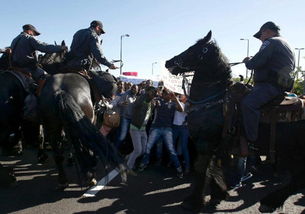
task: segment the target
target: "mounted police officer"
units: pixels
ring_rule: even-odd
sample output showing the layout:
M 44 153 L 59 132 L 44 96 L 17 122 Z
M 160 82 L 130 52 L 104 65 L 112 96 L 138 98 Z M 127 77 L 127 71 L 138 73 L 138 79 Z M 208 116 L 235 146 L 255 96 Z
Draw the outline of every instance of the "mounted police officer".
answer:
M 274 23 L 269 21 L 262 25 L 259 31 L 253 36 L 263 42 L 258 53 L 253 58 L 246 57 L 243 61 L 248 69 L 254 70 L 254 87 L 249 94 L 244 97 L 241 103 L 241 106 L 245 136 L 248 142 L 256 142 L 258 135 L 258 129 L 260 114 L 260 108 L 265 104 L 269 102 L 286 91 L 290 91 L 293 86 L 293 79 L 291 74 L 295 67 L 295 58 L 292 50 L 288 44 L 280 35 L 280 28 Z
M 38 60 L 37 51 L 48 53 L 54 53 L 66 51 L 68 47 L 64 46 L 50 45 L 36 40 L 35 36 L 41 35 L 38 31 L 34 26 L 30 24 L 23 25 L 23 31 L 12 41 L 10 49 L 11 49 L 11 66 L 13 70 L 28 74 L 38 83 L 38 87 L 36 90 L 36 94 L 39 95 L 42 88 L 46 80 L 47 73 L 42 69 L 38 67 Z M 23 114 L 24 118 L 28 120 L 32 120 L 36 121 L 38 119 L 37 114 L 37 101 L 36 97 L 33 93 L 29 93 L 24 102 L 24 110 Z
M 36 40 L 35 36 L 41 35 L 38 31 L 34 26 L 30 24 L 23 25 L 23 31 L 13 40 L 11 44 L 12 56 L 12 65 L 16 70 L 20 70 L 23 72 L 31 74 L 32 78 L 38 83 L 38 89 L 40 89 L 44 82 L 47 74 L 42 68 L 37 67 L 37 51 L 48 53 L 52 53 L 61 52 L 67 50 L 67 47 L 63 46 L 51 45 Z
M 103 64 L 111 69 L 117 69 L 117 67 L 106 59 L 102 52 L 101 45 L 99 38 L 100 35 L 105 33 L 102 22 L 95 20 L 90 23 L 90 27 L 86 29 L 82 29 L 78 31 L 74 34 L 72 43 L 70 48 L 70 52 L 68 57 L 67 68 L 74 70 L 88 70 L 92 68 L 93 63 L 99 64 Z

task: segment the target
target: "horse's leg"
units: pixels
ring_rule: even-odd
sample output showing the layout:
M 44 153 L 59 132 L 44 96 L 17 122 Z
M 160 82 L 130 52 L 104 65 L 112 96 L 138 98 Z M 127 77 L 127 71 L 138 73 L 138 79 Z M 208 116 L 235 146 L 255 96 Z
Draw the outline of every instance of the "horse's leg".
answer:
M 227 187 L 224 176 L 223 170 L 221 164 L 221 160 L 213 157 L 208 167 L 208 171 L 207 176 L 210 177 L 211 181 L 210 188 L 211 194 L 210 192 L 211 198 L 208 204 L 208 209 L 215 209 L 215 208 L 220 202 L 220 201 L 228 199 L 229 195 L 227 192 Z
M 41 125 L 39 126 L 38 143 L 38 149 L 37 156 L 38 162 L 42 164 L 45 163 L 48 158 L 48 156 L 46 152 L 46 148 L 45 143 L 46 140 L 43 126 Z
M 16 127 L 16 129 L 10 133 L 9 137 L 8 138 L 8 143 L 4 148 L 8 155 L 18 155 L 16 156 L 22 155 L 23 148 L 22 147 L 21 136 L 21 132 L 19 127 Z
M 191 193 L 188 197 L 183 200 L 182 207 L 185 209 L 190 210 L 195 212 L 199 212 L 203 205 L 203 192 L 205 185 L 208 185 L 209 181 L 207 177 L 206 176 L 206 172 L 211 156 L 204 154 L 199 154 L 198 152 L 196 163 L 195 161 L 194 169 L 195 171 L 192 183 L 191 184 Z
M 78 139 L 74 139 L 70 137 L 69 136 L 69 140 L 72 144 L 75 152 L 75 156 L 80 167 L 80 169 L 85 179 L 85 185 L 92 186 L 97 184 L 96 176 L 96 172 L 97 160 L 95 155 L 92 151 L 87 148 L 83 147 Z
M 58 172 L 58 183 L 59 183 L 57 188 L 58 190 L 62 190 L 66 188 L 68 185 L 66 175 L 63 164 L 64 158 L 64 151 L 62 139 L 61 134 L 61 129 L 59 128 L 56 129 L 51 132 L 48 131 L 48 137 L 50 141 L 51 147 L 52 145 L 53 154 L 55 162 Z

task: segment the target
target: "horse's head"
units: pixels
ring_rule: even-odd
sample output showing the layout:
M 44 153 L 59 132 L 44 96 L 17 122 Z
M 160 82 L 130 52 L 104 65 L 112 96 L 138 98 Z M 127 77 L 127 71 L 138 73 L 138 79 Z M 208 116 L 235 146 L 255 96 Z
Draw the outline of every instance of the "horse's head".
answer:
M 176 75 L 180 73 L 183 73 L 191 71 L 203 70 L 207 70 L 208 67 L 212 73 L 215 69 L 211 67 L 213 66 L 220 67 L 222 64 L 226 71 L 229 69 L 229 65 L 227 62 L 227 60 L 221 52 L 219 48 L 215 42 L 211 40 L 212 33 L 210 30 L 207 35 L 202 39 L 198 40 L 195 44 L 180 54 L 167 61 L 166 62 L 165 66 L 171 73 Z
M 101 95 L 107 98 L 109 98 L 113 96 L 116 93 L 117 89 L 117 81 L 115 77 L 109 73 L 107 72 L 100 71 L 96 72 L 92 71 L 92 75 L 94 83 L 97 88 L 99 92 L 99 95 Z
M 180 73 L 188 72 L 189 71 L 193 71 L 198 67 L 200 62 L 206 57 L 209 51 L 209 46 L 212 34 L 211 30 L 203 39 L 201 39 L 195 44 L 190 47 L 189 48 L 178 55 L 167 61 L 166 62 L 165 66 L 171 73 L 176 75 Z
M 49 54 L 51 53 L 47 53 L 39 57 L 39 63 L 43 68 L 45 70 L 50 74 L 53 74 L 60 73 L 63 63 L 65 59 L 66 53 L 66 51 L 62 51 L 62 52 L 55 53 Z M 62 41 L 61 46 L 66 46 L 65 43 L 65 41 Z

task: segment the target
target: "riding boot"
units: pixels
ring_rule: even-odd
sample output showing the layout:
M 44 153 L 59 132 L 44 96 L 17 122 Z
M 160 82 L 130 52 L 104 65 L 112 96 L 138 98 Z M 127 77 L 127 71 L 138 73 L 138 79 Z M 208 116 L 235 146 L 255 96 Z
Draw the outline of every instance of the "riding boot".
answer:
M 36 82 L 38 82 L 38 86 L 36 90 L 36 95 L 39 96 L 44 85 L 46 81 L 46 79 L 40 79 Z
M 240 156 L 243 157 L 247 157 L 249 154 L 248 146 L 248 142 L 246 138 L 244 136 L 240 136 Z

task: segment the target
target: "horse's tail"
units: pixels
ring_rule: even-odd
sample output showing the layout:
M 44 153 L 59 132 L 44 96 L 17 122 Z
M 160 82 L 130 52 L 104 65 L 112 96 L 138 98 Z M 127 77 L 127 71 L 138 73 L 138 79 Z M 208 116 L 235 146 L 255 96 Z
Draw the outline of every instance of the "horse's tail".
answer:
M 56 94 L 55 98 L 59 113 L 60 116 L 63 121 L 65 131 L 69 135 L 74 139 L 79 139 L 79 142 L 85 147 L 91 150 L 100 158 L 103 163 L 108 162 L 119 168 L 123 182 L 126 182 L 126 168 L 123 159 L 119 154 L 117 150 L 99 131 L 92 123 L 86 115 L 84 114 L 79 105 L 71 95 L 60 89 Z

